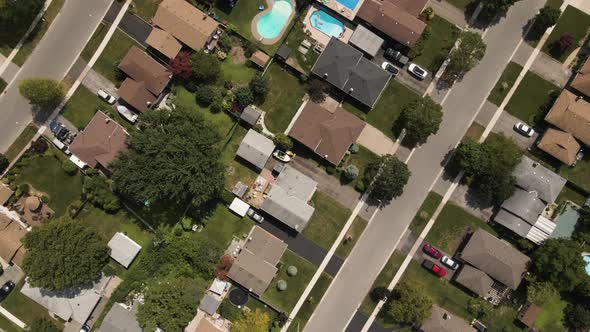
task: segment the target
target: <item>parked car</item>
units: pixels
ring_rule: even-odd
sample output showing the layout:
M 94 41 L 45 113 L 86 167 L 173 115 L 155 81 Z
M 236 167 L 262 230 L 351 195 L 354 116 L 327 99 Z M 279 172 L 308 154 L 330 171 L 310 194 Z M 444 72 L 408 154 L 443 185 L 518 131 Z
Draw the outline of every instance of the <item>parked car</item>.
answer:
M 445 269 L 438 265 L 434 263 L 429 260 L 425 260 L 422 262 L 422 266 L 435 274 L 440 277 L 444 277 L 445 276 L 447 272 L 446 269 Z
M 257 213 L 254 209 L 250 208 L 247 212 L 247 215 L 256 222 L 258 223 L 262 223 L 264 221 L 264 217 Z
M 521 122 L 517 122 L 514 127 L 515 130 L 523 135 L 528 137 L 532 137 L 535 133 L 535 131 L 529 126 Z
M 291 161 L 291 157 L 286 153 L 282 151 L 278 150 L 275 150 L 273 154 L 273 158 L 274 157 L 280 161 L 287 163 L 290 161 Z
M 98 90 L 98 92 L 97 93 L 100 98 L 109 104 L 112 105 L 115 103 L 116 99 L 116 98 L 102 90 Z
M 419 66 L 413 63 L 411 64 L 410 64 L 408 68 L 408 72 L 409 72 L 419 79 L 422 80 L 423 80 L 428 76 L 428 72 L 426 70 Z
M 448 256 L 444 256 L 441 258 L 441 262 L 453 270 L 457 270 L 459 266 L 459 263 L 453 260 L 449 257 Z
M 442 254 L 439 250 L 432 246 L 428 243 L 425 243 L 423 247 L 423 251 L 430 256 L 434 258 L 439 259 L 442 255 Z
M 116 107 L 119 114 L 127 120 L 132 123 L 134 123 L 137 121 L 138 115 L 134 113 L 126 107 L 122 105 L 119 105 Z
M 89 325 L 85 324 L 81 327 L 81 328 L 79 332 L 89 332 L 91 328 Z
M 10 293 L 14 288 L 15 286 L 14 282 L 10 281 L 5 282 L 1 288 L 0 289 L 0 301 L 4 300 Z
M 383 62 L 381 66 L 382 68 L 391 74 L 395 77 L 399 72 L 399 70 L 389 62 Z
M 408 57 L 404 55 L 399 51 L 395 50 L 391 48 L 387 48 L 384 53 L 384 56 L 389 59 L 397 62 L 402 65 L 402 67 L 406 65 L 408 63 L 409 59 Z

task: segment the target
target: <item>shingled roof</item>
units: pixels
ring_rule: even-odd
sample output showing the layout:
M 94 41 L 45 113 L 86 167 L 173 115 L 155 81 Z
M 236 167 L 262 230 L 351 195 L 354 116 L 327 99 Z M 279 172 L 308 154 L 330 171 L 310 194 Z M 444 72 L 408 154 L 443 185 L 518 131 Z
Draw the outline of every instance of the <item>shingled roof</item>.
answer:
M 587 59 L 585 63 L 578 72 L 575 77 L 571 84 L 571 87 L 582 93 L 590 98 L 590 60 Z
M 512 174 L 515 176 L 517 185 L 527 191 L 532 192 L 534 191 L 540 199 L 546 203 L 553 203 L 557 198 L 567 181 L 562 177 L 539 163 L 524 155 Z
M 590 145 L 590 104 L 581 97 L 579 97 L 566 89 L 564 89 L 545 118 L 546 121 L 564 131 L 569 133 L 586 145 Z
M 170 59 L 174 59 L 183 46 L 172 35 L 165 31 L 158 28 L 153 28 L 152 31 L 146 40 L 147 44 L 161 53 Z
M 16 265 L 21 266 L 26 250 L 20 240 L 27 234 L 27 230 L 18 222 L 0 213 L 0 257 L 7 263 L 14 262 Z
M 455 281 L 462 285 L 476 294 L 482 297 L 486 297 L 491 289 L 494 282 L 488 275 L 481 271 L 469 265 L 465 264 L 458 273 L 455 278 Z
M 545 132 L 542 138 L 537 145 L 539 149 L 549 154 L 567 165 L 573 165 L 576 161 L 577 154 L 581 147 L 574 137 L 569 133 L 562 131 L 558 129 L 548 128 Z

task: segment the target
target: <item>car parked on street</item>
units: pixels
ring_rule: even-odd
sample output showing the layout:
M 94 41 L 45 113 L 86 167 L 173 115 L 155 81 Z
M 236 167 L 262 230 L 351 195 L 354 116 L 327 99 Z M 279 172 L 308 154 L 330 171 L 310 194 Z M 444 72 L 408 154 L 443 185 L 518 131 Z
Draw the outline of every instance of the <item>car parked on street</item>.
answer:
M 1 288 L 0 289 L 0 301 L 4 300 L 10 293 L 15 287 L 15 283 L 9 280 L 10 281 L 5 282 Z
M 427 75 L 428 77 L 428 72 L 424 69 L 416 64 L 412 63 L 411 63 L 408 68 L 408 72 L 409 72 L 419 79 L 422 80 L 426 79 Z
M 401 67 L 405 66 L 409 61 L 409 58 L 401 53 L 400 51 L 395 50 L 392 48 L 387 48 L 384 53 L 384 55 L 386 58 L 401 64 Z
M 247 212 L 247 215 L 256 222 L 258 223 L 262 223 L 265 220 L 264 217 L 257 213 L 254 209 L 250 208 Z
M 273 153 L 273 157 L 279 160 L 280 161 L 287 163 L 291 161 L 291 156 L 290 156 L 286 153 L 280 150 L 275 150 Z
M 97 94 L 99 97 L 110 105 L 112 105 L 115 103 L 116 99 L 116 98 L 102 90 L 98 90 Z
M 428 243 L 425 243 L 423 247 L 423 252 L 434 258 L 439 259 L 442 255 L 442 253 L 437 249 Z
M 395 77 L 399 72 L 399 70 L 389 62 L 383 62 L 381 66 L 382 68 L 391 74 Z
M 429 260 L 425 260 L 422 262 L 422 266 L 433 273 L 442 278 L 446 275 L 447 271 L 442 267 L 436 264 Z
M 134 123 L 137 121 L 138 117 L 138 115 L 134 113 L 126 107 L 122 105 L 119 105 L 116 107 L 119 114 L 127 120 L 132 123 Z
M 459 263 L 453 260 L 449 257 L 448 256 L 444 256 L 441 258 L 441 262 L 453 270 L 457 270 L 459 266 Z
M 532 137 L 535 133 L 534 129 L 527 125 L 521 122 L 517 122 L 514 127 L 515 130 L 521 134 L 528 137 Z

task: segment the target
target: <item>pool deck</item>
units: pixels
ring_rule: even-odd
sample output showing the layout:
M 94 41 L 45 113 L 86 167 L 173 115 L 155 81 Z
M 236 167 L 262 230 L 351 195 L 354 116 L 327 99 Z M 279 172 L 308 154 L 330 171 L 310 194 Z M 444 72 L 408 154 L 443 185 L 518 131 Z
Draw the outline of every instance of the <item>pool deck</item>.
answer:
M 316 28 L 311 24 L 310 18 L 313 13 L 321 9 L 320 7 L 314 4 L 309 9 L 307 12 L 303 22 L 303 29 L 306 34 L 312 39 L 316 40 L 319 44 L 327 45 L 331 38 L 331 37 L 325 34 Z M 347 44 L 354 31 L 348 27 L 344 24 L 345 30 L 338 39 L 343 42 Z M 343 23 L 342 19 L 337 16 L 334 16 L 332 13 L 326 12 L 330 15 L 337 19 Z
M 364 1 L 365 0 L 359 0 L 357 4 L 353 10 L 352 10 L 338 2 L 337 0 L 317 0 L 317 2 L 329 8 L 338 13 L 345 18 L 351 21 L 355 18 L 358 12 Z
M 274 1 L 275 0 L 266 0 L 267 7 L 253 18 L 251 22 L 251 30 L 252 34 L 257 41 L 265 45 L 271 45 L 276 43 L 280 41 L 283 37 L 291 25 L 292 21 L 295 16 L 297 11 L 296 6 L 295 0 L 289 0 L 293 8 L 293 10 L 291 14 L 287 20 L 280 33 L 276 37 L 271 39 L 265 38 L 258 33 L 257 24 L 261 16 L 271 11 Z

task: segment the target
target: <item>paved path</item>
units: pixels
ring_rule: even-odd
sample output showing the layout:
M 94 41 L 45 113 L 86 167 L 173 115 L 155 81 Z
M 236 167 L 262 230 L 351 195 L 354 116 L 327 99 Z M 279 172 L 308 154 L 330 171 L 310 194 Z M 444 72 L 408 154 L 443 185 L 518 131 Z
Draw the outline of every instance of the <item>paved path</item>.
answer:
M 521 40 L 522 28 L 544 4 L 544 0 L 530 0 L 525 2 L 518 2 L 500 22 L 487 30 L 484 39 L 490 50 L 478 66 L 468 73 L 462 81 L 455 84 L 443 106 L 444 113 L 443 122 L 438 133 L 412 155 L 408 163 L 412 175 L 403 195 L 381 210 L 369 224 L 324 296 L 307 324 L 306 331 L 340 331 L 344 330 L 384 265 L 388 260 L 404 232 L 426 196 L 431 186 L 441 171 L 441 166 L 448 152 L 459 142 L 499 77 Z
M 566 67 L 560 62 L 554 59 L 548 55 L 542 52 L 541 51 L 529 69 L 536 74 L 560 87 L 564 87 L 572 74 L 570 69 Z M 518 51 L 513 58 L 513 62 L 515 62 L 524 67 L 524 65 L 535 49 L 527 43 L 522 43 Z
M 20 67 L 15 64 L 11 62 L 6 64 L 6 66 L 5 70 L 1 73 L 0 78 L 1 78 L 6 82 L 10 82 L 16 75 Z M 0 63 L 4 65 L 6 58 L 4 55 L 0 54 Z

